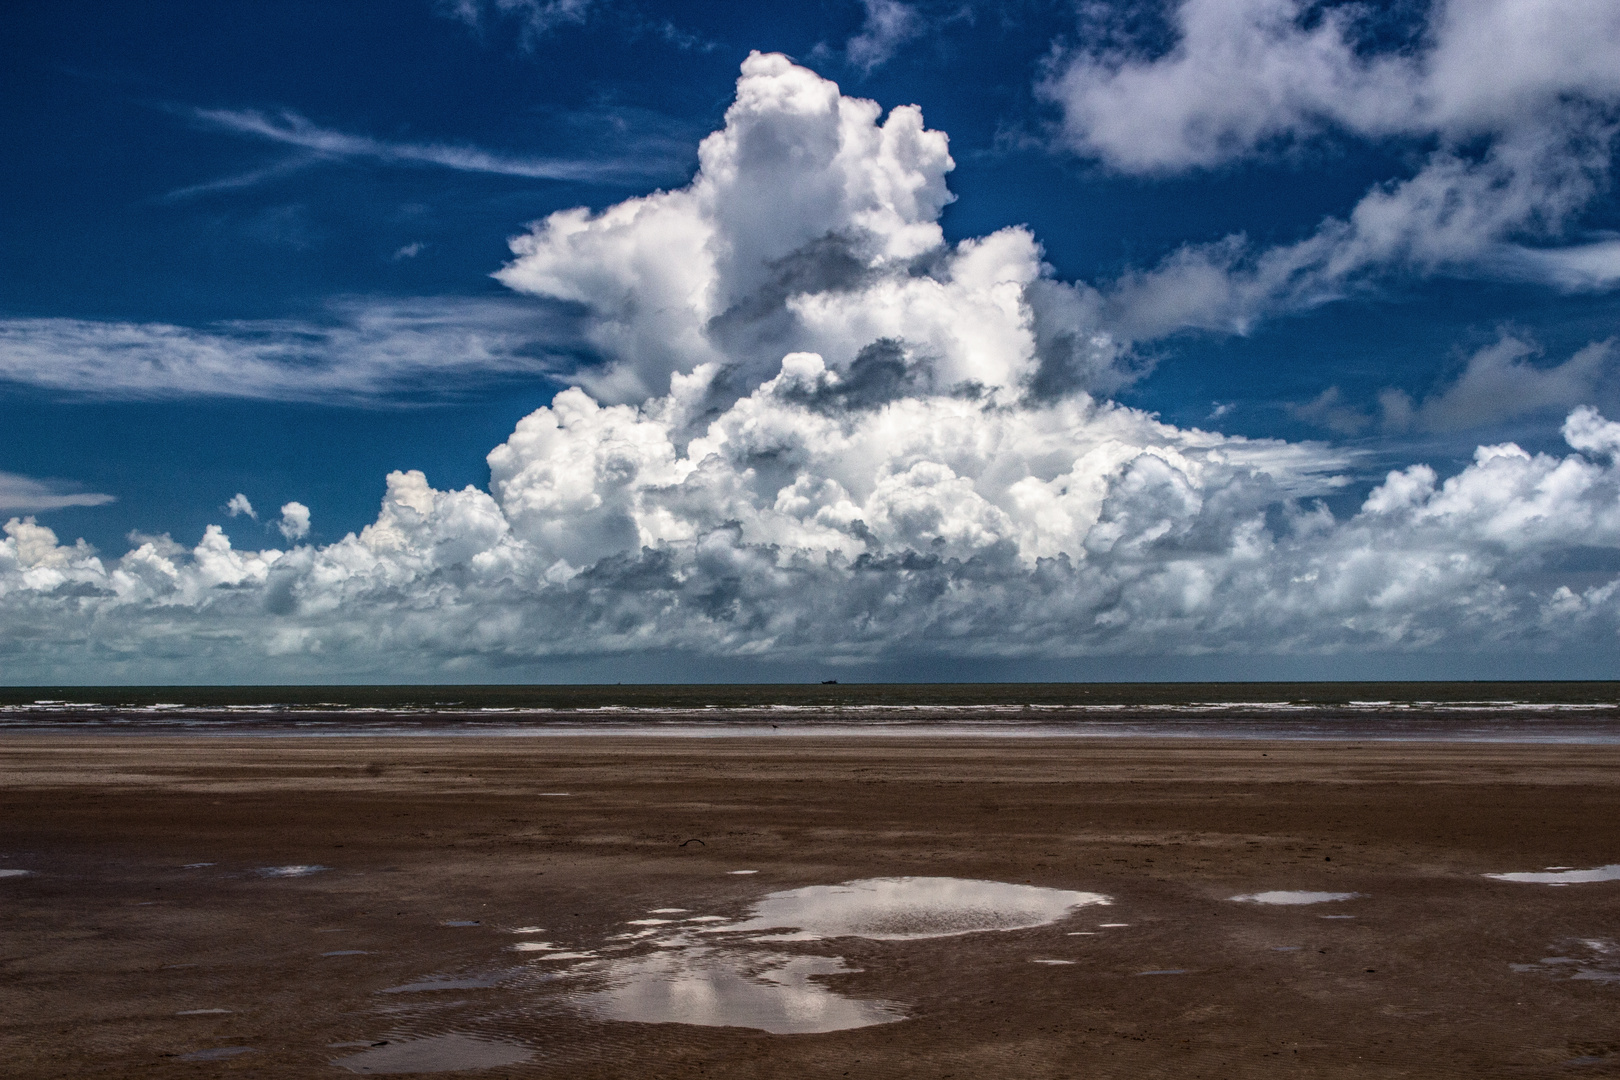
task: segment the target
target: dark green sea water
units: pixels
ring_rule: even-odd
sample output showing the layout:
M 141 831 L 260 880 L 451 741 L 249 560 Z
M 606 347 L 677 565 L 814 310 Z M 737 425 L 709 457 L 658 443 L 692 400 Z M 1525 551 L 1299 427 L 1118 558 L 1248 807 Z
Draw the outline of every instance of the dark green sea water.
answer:
M 1400 683 L 1041 683 L 722 685 L 12 687 L 0 689 L 0 730 L 284 735 L 447 734 L 543 735 L 588 733 L 698 735 L 743 734 L 1109 736 L 1356 739 L 1423 739 L 1553 742 L 1620 742 L 1620 682 L 1408 682 Z

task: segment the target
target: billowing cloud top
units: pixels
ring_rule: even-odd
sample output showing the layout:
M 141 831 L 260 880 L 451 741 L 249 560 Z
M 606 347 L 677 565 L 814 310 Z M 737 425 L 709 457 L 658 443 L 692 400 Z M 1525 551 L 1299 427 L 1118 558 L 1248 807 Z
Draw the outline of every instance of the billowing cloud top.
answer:
M 595 320 L 589 338 L 609 363 L 604 371 L 581 372 L 579 380 L 601 400 L 638 401 L 670 389 L 670 376 L 713 364 L 749 387 L 774 374 L 786 352 L 814 352 L 834 371 L 847 372 L 873 343 L 885 342 L 893 358 L 937 388 L 977 386 L 1015 395 L 1037 385 L 1078 383 L 1107 390 L 1119 385 L 1115 345 L 1096 327 L 1096 292 L 1051 280 L 1029 231 L 1014 228 L 948 248 L 937 220 L 951 197 L 944 178 L 953 165 L 944 133 L 927 130 L 916 106 L 895 107 L 884 119 L 876 102 L 842 96 L 837 85 L 777 55 L 754 54 L 746 62 L 724 128 L 702 141 L 699 174 L 684 188 L 629 200 L 594 215 L 581 208 L 555 213 L 511 244 L 517 257 L 496 276 L 515 290 L 585 305 Z
M 938 224 L 951 157 L 914 106 L 888 113 L 776 55 L 748 59 L 724 128 L 703 142 L 700 171 L 690 185 L 607 208 L 556 213 L 518 239 L 501 279 L 514 288 L 579 304 L 603 359 L 490 453 L 490 490 L 437 491 L 420 472 L 393 472 L 376 522 L 330 545 L 241 552 L 217 525 L 193 548 L 154 538 L 112 561 L 25 518 L 9 521 L 0 548 L 0 643 L 10 677 L 43 681 L 91 669 L 125 678 L 465 677 L 536 668 L 559 658 L 641 654 L 850 662 L 909 656 L 1060 658 L 1102 653 L 1325 653 L 1360 650 L 1558 647 L 1614 627 L 1616 583 L 1553 574 L 1593 550 L 1620 548 L 1620 426 L 1583 407 L 1564 424 L 1568 455 L 1532 455 L 1511 444 L 1481 448 L 1470 466 L 1446 481 L 1422 464 L 1391 473 L 1342 521 L 1315 499 L 1342 487 L 1347 460 L 1333 449 L 1177 428 L 1096 396 L 1124 378 L 1092 291 L 1052 279 L 1025 229 L 946 245 Z M 276 526 L 289 542 L 318 534 L 319 519 L 292 501 Z

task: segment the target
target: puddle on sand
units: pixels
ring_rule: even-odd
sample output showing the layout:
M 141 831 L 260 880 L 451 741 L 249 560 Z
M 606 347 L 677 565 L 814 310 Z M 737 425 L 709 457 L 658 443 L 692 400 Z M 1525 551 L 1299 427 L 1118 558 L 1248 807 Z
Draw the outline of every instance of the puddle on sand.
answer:
M 530 1049 L 522 1044 L 462 1034 L 449 1034 L 437 1036 L 388 1042 L 363 1052 L 332 1060 L 331 1064 L 359 1074 L 399 1074 L 445 1072 L 490 1068 L 523 1063 L 533 1057 Z
M 1077 961 L 1065 959 L 1054 959 L 1034 958 L 1030 962 L 1045 965 L 1074 965 Z
M 1230 901 L 1271 905 L 1305 905 L 1328 902 L 1338 902 L 1359 898 L 1361 894 L 1353 892 L 1323 892 L 1278 890 L 1246 894 L 1230 897 Z
M 255 871 L 258 875 L 268 878 L 292 878 L 308 876 L 331 869 L 326 866 L 315 864 L 292 865 L 260 868 Z
M 704 933 L 787 930 L 762 940 L 807 940 L 847 936 L 878 940 L 912 940 L 980 932 L 1024 929 L 1056 923 L 1079 907 L 1110 904 L 1109 898 L 1100 894 L 989 881 L 936 877 L 870 878 L 832 886 L 813 886 L 769 894 L 752 907 L 748 919 L 703 929 Z
M 558 945 L 548 942 L 523 942 L 508 947 L 507 951 L 543 954 L 534 958 L 541 960 L 569 960 L 594 958 L 597 954 L 587 951 L 569 951 Z
M 813 981 L 812 977 L 852 972 L 841 958 L 763 953 L 738 953 L 730 950 L 695 947 L 612 961 L 606 971 L 606 987 L 573 997 L 573 1005 L 597 1019 L 753 1028 L 776 1034 L 830 1032 L 897 1021 L 906 1015 L 899 1003 L 847 998 Z
M 754 903 L 741 919 L 701 914 L 678 920 L 635 919 L 626 924 L 639 929 L 615 936 L 626 953 L 572 966 L 566 976 L 581 980 L 581 990 L 570 999 L 575 1007 L 600 1019 L 754 1028 L 780 1034 L 836 1031 L 896 1021 L 907 1015 L 899 1002 L 849 998 L 822 984 L 822 977 L 853 972 L 841 957 L 789 954 L 757 947 L 763 943 L 815 941 L 841 937 L 904 941 L 1045 926 L 1062 919 L 1080 907 L 1111 902 L 1100 894 L 987 881 L 931 877 L 874 878 L 770 893 Z M 562 955 L 537 950 L 536 960 L 562 959 Z
M 0 878 L 15 878 L 29 875 L 31 872 L 25 869 L 5 868 L 0 870 Z
M 224 1060 L 244 1054 L 255 1052 L 255 1048 L 238 1046 L 236 1047 L 224 1047 L 208 1049 L 180 1055 L 177 1060 L 188 1062 L 204 1062 Z
M 1510 964 L 1510 969 L 1519 973 L 1536 973 L 1567 978 L 1573 981 L 1587 981 L 1605 983 L 1620 983 L 1620 947 L 1615 942 L 1601 939 L 1582 939 L 1565 943 L 1565 951 L 1577 955 L 1544 957 L 1536 964 Z
M 1563 885 L 1620 880 L 1620 863 L 1589 869 L 1555 869 L 1537 872 L 1495 873 L 1482 875 L 1494 880 L 1524 883 L 1536 883 L 1552 885 Z
M 472 927 L 481 925 L 480 921 L 476 920 L 442 920 L 441 925 L 448 927 Z
M 387 989 L 388 994 L 509 987 L 569 986 L 568 1006 L 601 1020 L 752 1028 L 782 1034 L 836 1031 L 898 1021 L 907 1015 L 901 1002 L 850 997 L 825 984 L 826 977 L 855 973 L 842 957 L 804 954 L 763 946 L 767 942 L 807 942 L 842 937 L 903 941 L 1039 927 L 1060 921 L 1082 907 L 1112 903 L 1101 894 L 997 882 L 935 877 L 898 877 L 868 879 L 768 893 L 735 919 L 719 915 L 688 915 L 684 908 L 653 908 L 650 918 L 634 918 L 595 953 L 542 940 L 515 942 L 504 949 L 525 955 L 520 968 L 478 978 L 443 975 Z M 369 1052 L 334 1062 L 357 1072 L 386 1072 Z M 518 927 L 513 933 L 542 933 L 542 927 Z

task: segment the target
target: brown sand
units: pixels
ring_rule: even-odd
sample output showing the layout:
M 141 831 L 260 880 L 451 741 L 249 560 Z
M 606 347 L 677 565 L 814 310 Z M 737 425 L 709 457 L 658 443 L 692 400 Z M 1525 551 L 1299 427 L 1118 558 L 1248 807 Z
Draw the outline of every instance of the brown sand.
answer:
M 1566 1076 L 1620 1073 L 1620 950 L 1620 882 L 1557 887 L 1488 881 L 1483 873 L 1620 863 L 1620 748 L 1039 739 L 651 739 L 635 738 L 197 739 L 16 736 L 0 738 L 0 866 L 34 872 L 0 880 L 0 1072 L 9 1077 L 347 1076 L 329 1063 L 364 1044 L 449 1032 L 524 1045 L 532 1060 L 472 1075 L 556 1077 L 911 1076 L 925 1077 Z M 893 874 L 955 876 L 1104 892 L 1116 901 L 1045 928 L 909 942 L 842 940 L 799 947 L 861 969 L 823 980 L 844 995 L 904 1002 L 908 1020 L 824 1035 L 592 1020 L 569 1009 L 563 981 L 407 994 L 380 992 L 434 975 L 500 972 L 533 961 L 508 951 L 514 926 L 541 924 L 552 942 L 590 950 L 654 907 L 737 914 L 767 891 Z M 1340 905 L 1265 908 L 1226 899 L 1266 888 L 1364 893 Z M 326 864 L 314 877 L 266 879 L 256 867 Z M 255 1051 L 205 1063 L 179 1060 L 196 1051 L 249 1046 Z M 1080 937 L 1103 921 L 1131 924 Z

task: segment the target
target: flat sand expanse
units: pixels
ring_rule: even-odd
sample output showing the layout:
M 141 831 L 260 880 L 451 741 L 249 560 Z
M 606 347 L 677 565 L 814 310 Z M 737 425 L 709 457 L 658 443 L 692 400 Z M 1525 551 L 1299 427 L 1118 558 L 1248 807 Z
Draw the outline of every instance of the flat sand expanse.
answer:
M 1554 886 L 1488 880 L 1483 874 L 1620 864 L 1620 747 L 1031 739 L 690 739 L 633 737 L 256 739 L 9 735 L 0 739 L 0 872 L 0 928 L 0 1071 L 9 1077 L 325 1076 L 515 1059 L 468 1075 L 546 1077 L 1119 1077 L 1578 1076 L 1620 1073 L 1620 881 Z M 657 908 L 736 918 L 770 891 L 910 875 L 988 880 L 1103 893 L 1113 900 L 1043 927 L 907 941 L 853 938 L 756 946 L 778 954 L 841 958 L 847 969 L 810 980 L 819 993 L 891 1003 L 904 1020 L 814 1034 L 604 1019 L 577 1006 L 582 977 L 550 975 L 570 965 L 510 946 L 543 937 L 557 951 L 595 953 Z M 1358 899 L 1286 907 L 1230 900 L 1270 889 L 1362 894 Z M 267 867 L 325 866 L 304 876 L 271 876 Z M 366 1058 L 377 1043 L 405 1050 Z

